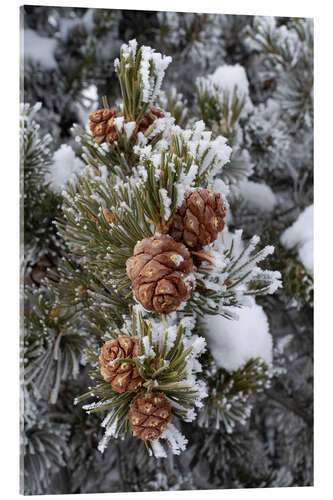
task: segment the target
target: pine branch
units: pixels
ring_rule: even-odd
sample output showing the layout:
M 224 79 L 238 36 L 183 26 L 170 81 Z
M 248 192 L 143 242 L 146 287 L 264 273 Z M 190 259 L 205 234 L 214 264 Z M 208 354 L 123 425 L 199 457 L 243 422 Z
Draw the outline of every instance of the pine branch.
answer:
M 281 405 L 288 410 L 292 412 L 303 420 L 306 425 L 311 428 L 313 427 L 313 418 L 306 413 L 295 401 L 295 399 L 287 398 L 283 396 L 279 393 L 272 389 L 267 389 L 265 392 L 266 395 L 273 400 Z

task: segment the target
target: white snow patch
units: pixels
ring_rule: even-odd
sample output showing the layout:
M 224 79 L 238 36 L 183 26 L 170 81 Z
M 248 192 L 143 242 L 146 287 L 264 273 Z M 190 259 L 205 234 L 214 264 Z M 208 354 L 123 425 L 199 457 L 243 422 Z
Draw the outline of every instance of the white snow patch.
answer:
M 245 180 L 240 182 L 238 186 L 242 197 L 249 207 L 263 211 L 272 212 L 277 202 L 276 197 L 272 190 L 268 185 L 251 181 Z
M 298 217 L 294 223 L 282 233 L 280 241 L 281 240 L 282 245 L 288 249 L 297 248 L 299 259 L 310 274 L 313 274 L 313 204 L 305 209 Z
M 90 109 L 95 108 L 97 107 L 98 103 L 98 90 L 96 85 L 92 84 L 87 87 L 87 88 L 83 89 L 81 93 L 83 97 L 83 104 Z
M 249 84 L 245 70 L 241 65 L 238 64 L 234 65 L 222 65 L 216 69 L 212 76 L 212 82 L 222 89 L 232 92 L 236 85 L 241 96 L 245 96 L 249 95 Z
M 230 192 L 229 188 L 222 179 L 216 178 L 213 183 L 212 186 L 212 190 L 215 192 L 220 193 L 222 197 L 224 202 L 227 204 L 227 209 L 228 207 L 227 198 Z
M 219 316 L 207 316 L 205 320 L 205 335 L 212 354 L 218 366 L 230 371 L 234 371 L 240 368 L 252 358 L 262 358 L 266 364 L 271 365 L 272 361 L 272 339 L 269 329 L 268 319 L 262 307 L 256 304 L 253 298 L 250 298 L 252 303 L 251 307 L 240 309 L 233 307 L 228 308 L 238 314 L 239 320 L 229 320 Z
M 70 146 L 64 144 L 53 154 L 53 165 L 51 165 L 49 173 L 46 177 L 46 181 L 50 183 L 51 189 L 56 192 L 61 192 L 67 183 L 69 181 L 73 178 L 74 174 L 79 174 L 77 173 L 82 172 L 85 165 L 75 154 L 73 150 Z
M 25 29 L 23 32 L 23 50 L 24 58 L 29 58 L 38 62 L 47 69 L 51 69 L 56 67 L 57 65 L 56 61 L 54 57 L 54 51 L 56 47 L 57 43 L 56 39 L 41 36 L 34 31 L 30 29 Z
M 126 137 L 128 140 L 130 139 L 136 127 L 136 122 L 134 121 L 130 122 L 127 122 L 124 127 L 125 131 Z
M 197 78 L 197 85 L 200 92 L 206 92 L 210 95 L 222 100 L 223 94 L 229 94 L 229 106 L 231 106 L 233 93 L 235 92 L 239 100 L 244 99 L 244 106 L 241 113 L 241 116 L 245 116 L 252 111 L 253 106 L 249 96 L 249 84 L 245 70 L 241 65 L 238 64 L 234 65 L 223 65 L 218 67 L 213 74 Z

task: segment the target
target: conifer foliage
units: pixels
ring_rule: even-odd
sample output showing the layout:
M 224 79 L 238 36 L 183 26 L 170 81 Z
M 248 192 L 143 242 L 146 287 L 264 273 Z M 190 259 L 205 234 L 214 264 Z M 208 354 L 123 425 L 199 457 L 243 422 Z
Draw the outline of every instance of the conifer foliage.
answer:
M 263 110 L 266 103 L 256 105 L 244 68 L 239 64 L 224 64 L 213 71 L 198 78 L 192 90 L 195 101 L 189 113 L 185 98 L 172 87 L 164 91 L 172 58 L 157 51 L 162 39 L 156 36 L 156 49 L 132 39 L 121 44 L 114 65 L 120 99 L 116 100 L 113 91 L 94 104 L 95 109 L 80 108 L 81 123 L 73 125 L 75 143 L 51 150 L 50 136 L 42 137 L 29 116 L 38 109 L 24 105 L 21 131 L 25 189 L 30 188 L 25 203 L 28 235 L 25 239 L 24 325 L 22 339 L 22 455 L 24 466 L 22 489 L 25 494 L 151 490 L 177 488 L 272 486 L 294 484 L 284 462 L 276 472 L 270 450 L 265 450 L 254 426 L 263 411 L 267 413 L 265 425 L 271 425 L 277 401 L 289 409 L 284 415 L 287 427 L 293 418 L 301 418 L 305 428 L 312 426 L 305 411 L 278 393 L 277 386 L 288 386 L 281 374 L 287 373 L 284 350 L 291 340 L 280 335 L 277 343 L 272 337 L 263 304 L 272 318 L 275 300 L 286 300 L 280 273 L 295 272 L 295 249 L 288 234 L 279 241 L 287 222 L 270 234 L 266 229 L 262 243 L 255 233 L 262 228 L 251 219 L 251 201 L 246 219 L 242 212 L 251 174 L 264 177 L 269 169 L 252 163 L 260 154 L 258 148 L 248 146 L 265 139 L 266 130 L 255 125 L 265 118 Z M 296 20 L 290 29 L 254 20 L 250 27 L 242 17 L 239 30 L 247 34 L 246 42 L 237 39 L 237 51 L 246 51 L 251 59 L 261 45 L 268 53 L 263 77 L 277 79 L 276 102 L 287 89 L 281 74 L 283 69 L 294 76 L 295 85 L 302 64 L 306 64 L 311 38 L 308 32 L 310 25 Z M 211 44 L 220 22 L 232 32 L 235 28 L 228 16 L 174 15 L 158 16 L 160 24 L 178 22 L 203 45 Z M 277 148 L 281 137 L 295 134 L 300 124 L 294 114 L 304 105 L 305 134 L 311 134 L 311 107 L 308 100 L 298 101 L 288 115 L 295 127 L 288 131 L 280 116 L 269 147 Z M 39 232 L 43 229 L 45 249 L 53 246 L 55 258 L 38 284 L 27 279 L 31 271 L 25 264 L 32 254 L 37 262 L 40 245 Z M 46 194 L 41 205 L 57 207 L 50 215 L 53 224 L 40 220 L 40 228 L 31 222 L 39 210 L 32 192 L 36 185 Z M 82 19 L 82 38 L 94 25 L 96 41 L 103 39 L 101 12 L 89 18 L 89 9 Z M 185 58 L 186 43 L 172 38 L 172 55 Z M 297 309 L 311 304 L 310 289 L 302 290 Z M 253 446 L 260 455 L 263 463 L 243 460 Z M 211 485 L 199 479 L 207 466 L 213 479 Z M 309 434 L 299 427 L 299 436 L 310 449 Z M 312 284 L 312 271 L 307 268 L 304 288 Z M 274 56 L 285 62 L 272 74 Z M 273 151 L 265 151 L 261 165 L 268 164 Z M 267 36 L 281 53 L 260 41 Z M 290 61 L 290 41 L 299 50 Z M 231 49 L 220 45 L 219 58 Z M 301 468 L 303 454 L 299 452 L 297 467 Z M 300 182 L 299 172 L 293 174 L 295 183 Z M 116 23 L 116 14 L 104 23 Z M 283 34 L 284 45 L 279 46 L 279 33 Z M 73 22 L 74 39 L 79 35 Z M 264 222 L 266 213 L 256 217 Z M 310 397 L 310 384 L 304 392 Z M 293 307 L 286 301 L 284 309 Z

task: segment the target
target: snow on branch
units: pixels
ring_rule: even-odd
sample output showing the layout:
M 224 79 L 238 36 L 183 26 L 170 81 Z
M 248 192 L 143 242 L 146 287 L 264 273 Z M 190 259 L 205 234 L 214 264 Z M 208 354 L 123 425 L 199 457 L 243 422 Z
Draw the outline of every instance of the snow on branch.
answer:
M 291 226 L 284 231 L 281 236 L 281 242 L 284 247 L 288 249 L 296 249 L 300 260 L 310 274 L 313 275 L 313 205 L 310 205 L 301 213 Z
M 164 56 L 148 46 L 142 46 L 138 49 L 137 42 L 134 38 L 127 44 L 122 45 L 120 53 L 120 59 L 115 59 L 114 64 L 120 83 L 123 99 L 125 117 L 136 120 L 142 117 L 150 104 L 154 104 L 158 98 L 165 72 L 172 60 L 171 56 Z
M 185 191 L 197 187 L 207 187 L 212 188 L 224 167 L 229 161 L 231 149 L 226 143 L 226 139 L 220 136 L 213 140 L 211 138 L 211 132 L 205 131 L 205 124 L 200 120 L 190 129 L 184 130 L 177 126 L 172 128 L 169 141 L 163 141 L 154 149 L 150 146 L 136 147 L 135 151 L 139 158 L 139 163 L 133 170 L 131 184 L 141 200 L 142 207 L 147 217 L 157 225 L 161 218 L 167 223 L 174 215 L 176 210 L 182 203 Z M 224 185 L 224 194 L 228 191 Z
M 199 358 L 206 348 L 206 342 L 204 338 L 192 333 L 195 323 L 195 318 L 185 318 L 180 321 L 175 314 L 164 321 L 154 318 L 145 319 L 145 314 L 139 306 L 134 306 L 131 318 L 124 315 L 124 323 L 121 331 L 140 339 L 138 355 L 134 358 L 129 359 L 117 358 L 111 363 L 122 363 L 126 362 L 134 364 L 143 380 L 140 386 L 149 396 L 155 391 L 163 393 L 172 406 L 174 415 L 188 422 L 193 421 L 196 417 L 197 409 L 203 406 L 202 400 L 207 397 L 207 391 L 205 383 L 197 378 L 202 369 Z M 103 452 L 111 437 L 121 437 L 125 435 L 127 415 L 136 393 L 128 392 L 121 394 L 115 391 L 110 384 L 101 383 L 100 375 L 98 367 L 91 375 L 96 381 L 96 385 L 87 393 L 77 398 L 78 402 L 92 397 L 96 400 L 82 407 L 89 413 L 93 413 L 107 410 L 108 412 L 101 425 L 106 429 L 104 436 L 99 444 L 99 450 Z M 173 453 L 178 454 L 186 447 L 187 439 L 181 435 L 174 425 L 170 424 L 161 436 L 171 448 Z M 152 447 L 155 456 L 164 456 L 164 447 L 155 443 Z M 114 333 L 108 332 L 104 339 L 115 338 L 119 333 L 118 329 Z
M 172 59 L 170 56 L 163 56 L 150 47 L 142 46 L 141 59 L 139 69 L 139 74 L 141 78 L 142 86 L 142 101 L 148 103 L 154 103 L 158 97 L 165 72 Z
M 157 458 L 167 458 L 167 453 L 160 441 L 161 438 L 166 441 L 167 446 L 173 454 L 178 455 L 186 448 L 188 441 L 173 424 L 169 424 L 167 428 L 163 433 L 160 439 L 151 442 L 152 451 L 156 459 Z
M 254 299 L 251 299 L 251 306 L 237 310 L 238 320 L 231 321 L 218 315 L 211 316 L 207 316 L 204 321 L 205 325 L 205 336 L 217 365 L 229 371 L 233 371 L 243 367 L 251 358 L 260 358 L 269 366 L 272 362 L 272 338 L 269 329 L 268 319 L 262 307 L 256 304 Z M 236 313 L 236 308 L 232 308 Z
M 242 240 L 242 230 L 238 230 L 233 234 L 225 230 L 209 249 L 209 253 L 215 264 L 208 267 L 200 266 L 197 275 L 197 287 L 186 305 L 185 310 L 198 310 L 201 315 L 210 314 L 218 314 L 230 319 L 237 319 L 237 308 L 252 305 L 249 296 L 272 294 L 281 286 L 281 274 L 277 271 L 263 270 L 257 265 L 274 252 L 274 247 L 267 246 L 256 252 L 255 248 L 259 242 L 259 236 L 254 236 L 245 244 Z
M 69 181 L 74 181 L 74 176 L 82 171 L 85 165 L 75 154 L 73 150 L 69 145 L 64 144 L 53 154 L 53 161 L 46 179 L 50 184 L 51 189 L 56 193 L 61 192 Z
M 206 76 L 198 77 L 196 81 L 197 100 L 204 120 L 214 120 L 218 122 L 224 121 L 227 126 L 226 130 L 233 128 L 240 118 L 246 117 L 253 109 L 253 105 L 249 93 L 249 84 L 245 70 L 241 65 L 237 64 L 235 65 L 224 65 L 217 68 L 214 73 Z

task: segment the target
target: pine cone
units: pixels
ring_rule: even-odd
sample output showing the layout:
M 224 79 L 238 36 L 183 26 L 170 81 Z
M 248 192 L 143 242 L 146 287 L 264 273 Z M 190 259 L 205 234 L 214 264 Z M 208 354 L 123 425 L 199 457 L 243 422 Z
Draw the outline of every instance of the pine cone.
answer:
M 157 118 L 161 118 L 165 116 L 162 110 L 161 109 L 154 106 L 150 106 L 149 110 L 146 112 L 144 116 L 139 125 L 139 129 L 143 134 L 148 129 Z
M 135 337 L 131 337 L 127 335 L 122 335 L 115 339 L 108 341 L 103 345 L 99 359 L 101 373 L 106 382 L 111 382 L 111 385 L 114 390 L 119 393 L 134 391 L 143 381 L 135 365 L 128 363 L 115 363 L 111 365 L 108 363 L 118 358 L 127 358 L 131 359 L 138 356 L 139 348 L 139 339 Z
M 171 409 L 171 404 L 167 401 L 166 396 L 162 393 L 154 393 L 147 399 L 144 394 L 138 395 L 134 400 L 131 405 L 128 417 L 130 424 L 132 434 L 143 440 L 154 440 L 160 437 L 166 428 L 168 423 L 172 420 Z
M 224 224 L 224 218 L 226 214 L 226 206 L 219 193 L 215 193 L 207 189 L 196 189 L 192 191 L 189 190 L 185 192 L 183 204 L 178 208 L 169 228 L 169 234 L 178 242 L 182 242 L 193 250 L 201 250 L 203 247 L 216 240 L 219 232 L 223 230 Z
M 114 143 L 117 139 L 117 133 L 114 122 L 114 119 L 121 116 L 116 110 L 115 108 L 109 109 L 104 108 L 96 111 L 90 114 L 89 117 L 90 120 L 89 125 L 92 135 L 94 142 L 101 144 L 105 142 L 110 144 Z
M 194 284 L 194 276 L 190 274 L 196 270 L 188 250 L 183 244 L 175 242 L 169 235 L 156 235 L 150 238 L 146 238 L 137 243 L 134 249 L 134 255 L 127 260 L 126 265 L 127 275 L 132 281 L 132 287 L 135 297 L 143 306 L 146 310 L 157 312 L 163 314 L 168 314 L 176 310 L 183 301 L 187 300 L 193 290 Z

